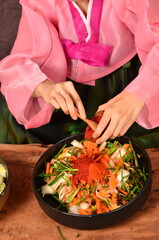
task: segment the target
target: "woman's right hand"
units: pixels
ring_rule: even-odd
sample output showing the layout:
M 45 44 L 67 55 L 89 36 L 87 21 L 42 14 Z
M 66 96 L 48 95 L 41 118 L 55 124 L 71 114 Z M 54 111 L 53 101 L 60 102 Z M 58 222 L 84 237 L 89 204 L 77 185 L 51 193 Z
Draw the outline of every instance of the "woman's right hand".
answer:
M 42 97 L 46 103 L 47 103 L 51 104 L 54 108 L 59 109 L 61 108 L 64 113 L 66 114 L 70 114 L 71 118 L 75 120 L 77 119 L 77 112 L 84 118 L 86 118 L 86 115 L 84 107 L 79 95 L 78 94 L 74 87 L 73 83 L 71 81 L 67 81 L 58 83 L 53 82 L 49 80 L 45 80 L 38 85 L 34 91 L 32 95 L 34 97 Z

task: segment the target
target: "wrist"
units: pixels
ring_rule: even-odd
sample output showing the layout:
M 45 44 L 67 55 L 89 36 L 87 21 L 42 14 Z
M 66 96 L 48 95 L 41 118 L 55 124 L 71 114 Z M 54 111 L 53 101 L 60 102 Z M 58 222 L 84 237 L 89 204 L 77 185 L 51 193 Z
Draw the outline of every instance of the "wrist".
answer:
M 42 92 L 43 94 L 44 89 L 46 89 L 46 85 L 47 87 L 49 83 L 50 85 L 51 81 L 47 79 L 45 80 L 39 84 L 37 86 L 34 90 L 32 94 L 32 97 L 37 97 L 35 98 L 42 97 Z

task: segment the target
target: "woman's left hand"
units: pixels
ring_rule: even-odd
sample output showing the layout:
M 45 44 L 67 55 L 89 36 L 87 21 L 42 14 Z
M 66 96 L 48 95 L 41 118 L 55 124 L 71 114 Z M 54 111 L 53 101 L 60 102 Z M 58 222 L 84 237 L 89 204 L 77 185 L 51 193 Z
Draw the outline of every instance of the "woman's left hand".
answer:
M 134 122 L 141 111 L 144 105 L 144 102 L 139 98 L 135 95 L 132 94 L 128 92 L 122 92 L 116 96 L 103 105 L 99 106 L 98 111 L 103 111 L 103 115 L 93 135 L 94 138 L 97 138 L 96 143 L 101 143 L 109 138 L 112 139 L 116 137 L 124 135 L 129 128 Z

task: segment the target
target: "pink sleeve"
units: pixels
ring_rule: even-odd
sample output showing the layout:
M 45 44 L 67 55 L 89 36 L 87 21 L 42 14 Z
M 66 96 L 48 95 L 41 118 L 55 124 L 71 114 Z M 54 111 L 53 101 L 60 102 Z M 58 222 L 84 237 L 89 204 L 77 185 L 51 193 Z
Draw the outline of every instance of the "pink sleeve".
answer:
M 137 119 L 137 122 L 143 127 L 149 129 L 151 129 L 159 126 L 159 43 L 155 45 L 154 45 L 149 54 L 144 65 L 140 71 L 138 76 L 126 87 L 125 91 L 129 92 L 136 95 L 140 98 L 145 102 L 145 106 L 139 115 Z
M 38 127 L 49 122 L 53 111 L 53 107 L 51 105 L 47 104 L 41 99 L 35 99 L 31 97 L 32 93 L 38 84 L 48 78 L 41 70 L 51 51 L 52 44 L 49 30 L 46 20 L 35 11 L 30 8 L 25 6 L 22 11 L 22 15 L 19 27 L 18 35 L 11 53 L 10 55 L 2 60 L 0 64 L 0 69 L 1 89 L 2 93 L 5 97 L 9 108 L 11 112 L 19 123 L 24 125 L 26 129 Z
M 144 101 L 145 105 L 143 109 L 139 115 L 137 119 L 138 124 L 145 128 L 150 129 L 154 128 L 159 126 L 159 63 L 159 18 L 157 13 L 159 12 L 159 7 L 158 0 L 154 0 L 153 4 L 149 5 L 150 1 L 141 0 L 137 4 L 137 0 L 125 0 L 125 7 L 121 0 L 119 0 L 118 3 L 120 5 L 119 9 L 120 11 L 118 12 L 121 19 L 127 26 L 130 31 L 134 34 L 134 38 L 137 52 L 142 64 L 138 76 L 123 90 L 131 93 L 136 95 Z M 118 8 L 118 6 L 115 7 Z M 124 8 L 121 7 L 124 6 Z

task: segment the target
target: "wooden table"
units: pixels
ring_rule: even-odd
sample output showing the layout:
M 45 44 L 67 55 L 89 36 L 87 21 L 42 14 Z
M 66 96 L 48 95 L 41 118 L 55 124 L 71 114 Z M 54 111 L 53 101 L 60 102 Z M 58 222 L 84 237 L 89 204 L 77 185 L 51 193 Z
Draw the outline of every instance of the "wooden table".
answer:
M 39 206 L 33 192 L 32 188 L 31 179 L 34 166 L 37 161 L 42 154 L 49 146 L 43 146 L 38 144 L 20 145 L 16 145 L 0 144 L 0 156 L 4 158 L 8 163 L 11 175 L 11 192 L 7 203 L 0 214 L 0 240 L 63 240 L 57 229 L 58 225 L 59 226 L 66 240 L 112 240 L 116 239 L 123 240 L 159 240 L 159 149 L 148 149 L 147 151 L 152 161 L 153 175 L 153 184 L 151 193 L 146 203 L 139 212 L 135 213 L 130 219 L 116 226 L 99 230 L 88 231 L 84 230 L 72 229 L 58 224 L 45 215 Z

